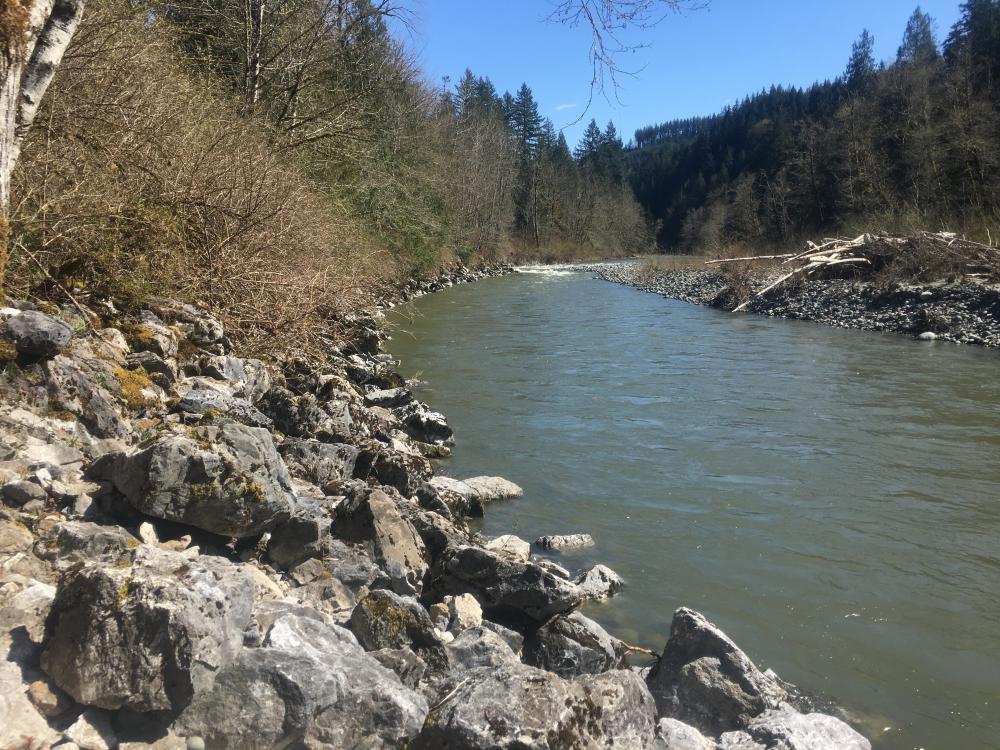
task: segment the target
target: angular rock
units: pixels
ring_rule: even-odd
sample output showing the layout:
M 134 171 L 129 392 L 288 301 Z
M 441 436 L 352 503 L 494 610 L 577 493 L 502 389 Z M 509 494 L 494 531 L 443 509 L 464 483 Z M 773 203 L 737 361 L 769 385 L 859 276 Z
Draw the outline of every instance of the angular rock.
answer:
M 599 564 L 580 574 L 574 581 L 581 595 L 587 599 L 598 600 L 608 598 L 620 591 L 623 585 L 623 581 L 614 571 L 607 567 Z
M 744 731 L 728 732 L 719 737 L 719 750 L 871 750 L 870 742 L 844 722 L 831 716 L 817 713 L 801 714 L 786 704 L 778 708 L 769 710 L 752 720 Z
M 32 359 L 50 358 L 56 355 L 68 345 L 73 332 L 66 323 L 43 313 L 29 310 L 10 317 L 0 328 L 0 332 L 13 340 L 19 354 Z
M 356 492 L 339 506 L 331 530 L 334 536 L 349 541 L 367 543 L 372 551 L 376 563 L 389 574 L 394 589 L 399 593 L 419 593 L 423 587 L 423 580 L 428 568 L 427 552 L 421 538 L 390 497 L 380 490 Z
M 290 439 L 283 442 L 279 449 L 291 474 L 320 486 L 326 485 L 330 482 L 347 479 L 353 476 L 359 450 L 353 446 L 345 444 L 326 443 L 310 440 Z
M 675 719 L 663 718 L 657 725 L 656 734 L 658 742 L 657 750 L 716 750 L 716 743 L 703 735 L 696 729 Z
M 380 484 L 395 488 L 403 495 L 407 497 L 415 495 L 421 487 L 432 475 L 432 469 L 429 461 L 421 456 L 400 453 L 389 449 L 377 442 L 371 442 L 360 451 L 355 468 L 354 476 L 359 479 L 375 479 Z
M 47 497 L 47 493 L 41 486 L 34 482 L 24 481 L 14 481 L 3 486 L 3 495 L 4 501 L 11 505 L 20 507 L 31 501 L 44 501 Z
M 335 750 L 341 748 L 391 748 L 417 732 L 428 710 L 424 699 L 402 684 L 397 676 L 363 651 L 349 631 L 306 618 L 285 615 L 272 625 L 263 648 L 245 649 L 234 663 L 220 672 L 211 690 L 199 695 L 174 723 L 177 734 L 202 736 L 207 746 L 221 750 L 268 750 L 295 742 L 317 750 Z
M 193 428 L 186 435 L 166 434 L 136 452 L 108 454 L 91 467 L 92 476 L 112 483 L 134 509 L 155 517 L 187 524 L 223 536 L 238 537 L 260 534 L 290 516 L 294 506 L 290 478 L 269 431 L 236 423 Z
M 365 649 L 371 651 L 382 649 L 397 649 L 411 646 L 417 648 L 439 646 L 440 642 L 428 613 L 415 599 L 402 597 L 388 590 L 375 590 L 359 601 L 350 618 L 350 628 Z
M 509 559 L 523 562 L 527 562 L 530 558 L 530 544 L 517 536 L 508 534 L 490 540 L 484 545 L 485 549 L 489 550 Z
M 200 370 L 203 375 L 230 383 L 235 388 L 235 393 L 251 403 L 258 401 L 271 387 L 271 378 L 266 366 L 263 362 L 257 359 L 246 359 L 221 355 L 203 357 L 200 363 Z
M 53 744 L 61 738 L 60 733 L 51 728 L 45 718 L 29 700 L 24 691 L 21 670 L 16 662 L 11 660 L 5 652 L 4 657 L 0 662 L 0 748 L 21 748 L 28 747 L 28 741 L 32 739 L 43 747 L 47 744 Z
M 459 676 L 469 670 L 481 667 L 497 667 L 508 664 L 519 664 L 520 660 L 508 642 L 498 634 L 485 627 L 477 627 L 460 632 L 455 639 L 445 647 L 449 666 L 453 673 Z
M 102 360 L 93 352 L 84 352 L 82 345 L 79 352 L 74 350 L 74 356 L 58 355 L 44 364 L 50 408 L 71 413 L 77 417 L 93 435 L 99 438 L 132 439 L 135 430 L 124 415 L 122 404 L 111 390 L 119 385 L 113 365 Z
M 639 677 L 631 672 L 613 672 L 566 681 L 553 674 L 514 663 L 498 667 L 472 670 L 446 700 L 432 712 L 420 733 L 409 745 L 410 750 L 439 750 L 443 748 L 462 748 L 466 750 L 549 750 L 553 748 L 643 750 L 653 747 L 655 717 L 653 701 Z
M 106 564 L 115 564 L 140 546 L 140 541 L 119 526 L 107 526 L 85 521 L 63 521 L 46 528 L 40 534 L 40 538 L 35 546 L 35 553 L 41 558 L 50 562 L 58 570 L 62 571 L 81 563 L 94 562 L 102 562 Z
M 254 581 L 238 567 L 219 558 L 201 557 L 194 561 L 181 554 L 144 546 L 136 549 L 131 565 L 107 567 L 95 563 L 62 578 L 47 621 L 42 666 L 58 686 L 79 702 L 108 709 L 127 707 L 138 711 L 177 710 L 184 707 L 198 691 L 209 687 L 216 671 L 232 662 L 242 647 L 243 635 L 251 622 Z
M 485 512 L 484 505 L 468 486 L 458 480 L 442 476 L 434 476 L 422 488 L 424 496 L 434 495 L 435 499 L 445 504 L 454 516 L 462 517 L 466 516 L 482 518 Z M 421 497 L 421 490 L 418 490 L 418 497 Z M 429 503 L 424 507 L 430 507 Z M 425 498 L 421 498 L 423 503 Z
M 229 417 L 241 423 L 249 426 L 266 428 L 272 426 L 272 420 L 252 405 L 249 401 L 215 390 L 204 388 L 192 388 L 177 403 L 177 411 L 191 414 Z
M 41 714 L 48 717 L 54 717 L 66 712 L 71 707 L 71 702 L 66 694 L 46 680 L 36 680 L 30 684 L 26 693 L 30 701 Z
M 396 674 L 404 685 L 415 690 L 424 676 L 427 668 L 426 664 L 412 649 L 403 648 L 401 649 L 383 649 L 370 652 L 370 655 Z
M 413 401 L 398 411 L 398 415 L 402 422 L 406 433 L 415 439 L 427 444 L 438 445 L 454 444 L 453 432 L 443 414 L 430 409 L 427 405 L 417 401 Z
M 610 635 L 596 622 L 577 612 L 552 619 L 526 638 L 524 658 L 525 663 L 556 673 L 563 677 L 572 677 L 584 674 L 596 674 L 625 667 L 626 645 Z
M 176 334 L 154 315 L 145 310 L 142 321 L 125 327 L 126 337 L 133 351 L 137 352 L 144 351 L 151 352 L 165 359 L 175 358 L 178 351 L 178 343 Z
M 523 489 L 514 483 L 500 477 L 478 476 L 461 480 L 464 484 L 468 486 L 479 500 L 484 503 L 523 496 Z
M 594 541 L 591 535 L 587 534 L 573 534 L 571 535 L 559 535 L 543 536 L 536 539 L 535 545 L 543 549 L 556 550 L 594 546 Z
M 166 360 L 156 353 L 147 351 L 142 351 L 126 355 L 126 366 L 130 369 L 142 368 L 161 388 L 168 388 L 177 381 L 177 371 L 176 362 L 172 359 Z
M 383 390 L 373 390 L 369 392 L 364 396 L 365 402 L 371 405 L 389 408 L 398 407 L 413 401 L 413 395 L 409 388 L 403 387 Z
M 473 596 L 469 594 L 464 594 L 448 599 L 449 625 L 449 630 L 456 634 L 469 629 L 480 627 L 483 621 L 482 608 Z
M 682 607 L 675 612 L 671 626 L 671 632 L 660 661 L 651 671 L 647 681 L 661 716 L 678 719 L 712 735 L 746 727 L 754 717 L 771 708 L 777 707 L 787 695 L 777 680 L 761 672 L 743 652 L 720 630 L 701 614 Z
M 480 603 L 486 616 L 496 620 L 520 625 L 543 622 L 553 616 L 570 611 L 580 604 L 581 597 L 574 585 L 547 572 L 533 563 L 515 562 L 481 548 L 467 546 L 446 551 L 435 564 L 432 575 L 435 590 L 456 595 L 464 593 L 472 594 Z
M 80 716 L 64 733 L 67 738 L 83 750 L 111 750 L 118 747 L 118 739 L 112 727 L 110 718 L 105 712 L 95 709 L 87 709 Z
M 330 442 L 345 442 L 351 438 L 351 418 L 344 408 L 338 408 L 333 415 L 322 408 L 314 395 L 310 393 L 298 396 L 287 389 L 279 386 L 273 386 L 261 399 L 257 405 L 260 410 L 273 420 L 274 427 L 285 435 L 300 438 L 313 438 Z
M 329 533 L 331 524 L 331 516 L 329 511 L 319 503 L 300 500 L 292 516 L 276 525 L 271 532 L 267 549 L 270 560 L 280 567 L 288 567 L 310 557 L 321 558 L 325 553 L 331 540 Z

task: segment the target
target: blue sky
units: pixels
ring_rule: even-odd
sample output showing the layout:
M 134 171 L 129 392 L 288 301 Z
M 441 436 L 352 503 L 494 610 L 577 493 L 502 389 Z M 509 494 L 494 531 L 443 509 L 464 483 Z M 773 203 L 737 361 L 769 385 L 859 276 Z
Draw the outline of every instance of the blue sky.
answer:
M 668 17 L 656 28 L 634 35 L 634 39 L 649 45 L 624 60 L 626 67 L 638 70 L 637 76 L 622 79 L 621 104 L 596 96 L 583 120 L 573 125 L 588 101 L 591 72 L 588 60 L 589 32 L 544 22 L 554 0 L 413 0 L 414 25 L 406 40 L 430 80 L 438 85 L 444 75 L 456 82 L 467 67 L 492 79 L 499 91 L 514 91 L 526 81 L 539 101 L 541 112 L 565 131 L 572 147 L 592 116 L 603 126 L 611 118 L 626 141 L 638 127 L 678 117 L 710 114 L 750 93 L 773 84 L 805 85 L 841 74 L 853 42 L 865 27 L 874 34 L 878 58 L 893 59 L 907 20 L 917 4 L 916 0 L 711 0 L 708 9 Z M 959 0 L 922 0 L 921 7 L 935 19 L 938 39 L 943 39 L 958 16 Z

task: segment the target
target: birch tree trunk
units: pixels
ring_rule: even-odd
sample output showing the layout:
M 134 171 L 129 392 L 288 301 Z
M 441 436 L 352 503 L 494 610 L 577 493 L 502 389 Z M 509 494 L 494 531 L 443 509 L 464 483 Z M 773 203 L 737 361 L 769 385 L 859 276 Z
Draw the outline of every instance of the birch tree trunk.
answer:
M 2 289 L 8 253 L 9 235 L 10 183 L 24 139 L 37 113 L 40 102 L 82 18 L 85 0 L 0 0 L 0 289 Z

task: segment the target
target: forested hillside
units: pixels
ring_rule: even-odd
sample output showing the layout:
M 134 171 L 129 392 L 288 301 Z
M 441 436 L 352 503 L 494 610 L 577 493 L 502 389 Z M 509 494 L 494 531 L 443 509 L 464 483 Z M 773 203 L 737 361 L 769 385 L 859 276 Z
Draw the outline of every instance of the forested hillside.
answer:
M 889 65 L 875 62 L 872 36 L 866 30 L 854 45 L 842 76 L 804 89 L 775 87 L 750 97 L 714 116 L 673 121 L 637 130 L 628 158 L 630 179 L 641 204 L 661 223 L 657 239 L 663 247 L 712 252 L 736 243 L 756 247 L 788 243 L 800 236 L 822 233 L 949 228 L 985 241 L 997 238 L 1000 227 L 1000 0 L 969 0 L 961 6 L 961 18 L 940 45 L 935 36 L 933 19 L 917 8 L 907 24 L 897 56 Z
M 619 168 L 609 172 L 586 148 L 576 157 L 539 110 L 528 84 L 513 94 L 497 92 L 488 78 L 470 73 L 447 90 L 427 83 L 392 30 L 407 22 L 407 10 L 387 0 L 202 0 L 137 2 L 92 0 L 21 148 L 10 191 L 10 256 L 4 279 L 7 293 L 62 296 L 57 286 L 124 302 L 165 294 L 204 301 L 226 312 L 234 329 L 265 337 L 282 325 L 347 307 L 374 290 L 455 260 L 546 258 L 634 253 L 652 247 L 653 234 Z M 621 142 L 611 133 L 614 151 L 622 158 Z M 7 42 L 21 33 L 3 29 Z

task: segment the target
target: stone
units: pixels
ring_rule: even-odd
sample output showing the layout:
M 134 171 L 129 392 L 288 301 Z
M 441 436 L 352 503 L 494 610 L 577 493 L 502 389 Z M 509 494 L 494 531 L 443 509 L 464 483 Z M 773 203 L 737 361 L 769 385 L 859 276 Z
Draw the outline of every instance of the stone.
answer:
M 151 352 L 165 359 L 175 358 L 178 352 L 178 341 L 175 333 L 154 315 L 145 313 L 142 321 L 125 327 L 126 338 L 133 352 Z
M 523 489 L 514 483 L 500 477 L 478 476 L 462 480 L 472 491 L 473 495 L 477 497 L 481 502 L 486 503 L 523 496 Z
M 434 495 L 435 500 L 445 504 L 454 516 L 463 517 L 467 516 L 480 518 L 484 516 L 485 509 L 481 500 L 473 493 L 472 489 L 460 481 L 445 476 L 433 476 L 418 492 L 418 498 L 423 494 L 426 502 L 430 502 L 430 494 Z
M 432 410 L 424 404 L 418 401 L 412 401 L 397 412 L 406 433 L 411 437 L 421 442 L 433 445 L 448 445 L 454 443 L 453 432 L 444 416 L 440 413 Z
M 349 631 L 308 618 L 286 615 L 272 625 L 262 648 L 243 649 L 237 660 L 219 673 L 211 689 L 197 696 L 173 724 L 175 733 L 202 737 L 206 746 L 223 750 L 268 750 L 293 744 L 320 750 L 344 748 L 389 748 L 417 733 L 428 711 L 425 699 L 402 684 L 395 674 L 363 651 Z
M 524 636 L 520 633 L 516 631 L 489 620 L 483 619 L 482 628 L 488 630 L 501 637 L 510 647 L 512 651 L 518 654 L 522 653 L 524 642 Z
M 354 593 L 338 579 L 328 574 L 289 592 L 288 598 L 300 602 L 304 605 L 310 607 L 339 625 L 346 626 L 356 605 L 356 599 Z
M 468 594 L 451 597 L 448 603 L 448 610 L 450 621 L 449 630 L 455 634 L 473 628 L 478 628 L 482 623 L 483 619 L 482 608 L 473 596 Z
M 352 478 L 360 451 L 352 445 L 333 443 L 324 443 L 313 440 L 289 439 L 281 444 L 279 450 L 291 474 L 320 486 L 326 485 L 330 482 Z
M 691 726 L 674 719 L 662 718 L 657 725 L 656 732 L 658 743 L 657 750 L 716 750 L 716 743 Z
M 530 544 L 524 540 L 514 535 L 503 535 L 490 540 L 483 546 L 489 550 L 507 558 L 523 562 L 527 562 L 530 558 Z
M 409 744 L 410 750 L 439 750 L 443 748 L 461 748 L 468 750 L 549 750 L 553 748 L 643 750 L 653 749 L 655 714 L 652 699 L 638 675 L 623 671 L 564 680 L 553 674 L 522 665 L 510 663 L 499 667 L 473 669 L 431 714 L 419 734 Z
M 394 488 L 406 497 L 414 496 L 432 474 L 431 462 L 421 456 L 401 453 L 391 450 L 376 441 L 372 441 L 361 450 L 356 463 L 354 477 L 365 480 L 374 479 L 380 484 Z
M 177 381 L 177 368 L 174 360 L 166 360 L 158 354 L 148 351 L 142 351 L 127 355 L 125 360 L 127 368 L 132 369 L 143 368 L 161 388 L 168 388 Z
M 32 739 L 38 743 L 37 747 L 44 747 L 48 744 L 53 744 L 60 739 L 60 733 L 51 728 L 45 718 L 30 701 L 24 690 L 22 682 L 22 671 L 18 663 L 12 660 L 5 650 L 4 657 L 0 662 L 0 748 L 24 748 L 31 747 L 27 740 Z
M 60 354 L 44 363 L 44 368 L 50 408 L 74 414 L 91 434 L 98 438 L 113 438 L 129 440 L 134 436 L 134 429 L 125 416 L 122 403 L 113 391 L 120 391 L 120 384 L 116 375 L 116 369 L 112 364 L 101 359 L 92 351 L 84 351 L 82 344 L 78 352 L 74 344 L 73 355 Z
M 227 537 L 243 537 L 262 533 L 289 517 L 294 507 L 290 476 L 275 447 L 273 438 L 267 430 L 234 423 L 193 428 L 186 434 L 164 434 L 135 451 L 114 453 L 102 457 L 91 468 L 91 477 L 111 482 L 133 508 L 154 517 L 186 524 Z
M 80 703 L 110 709 L 125 707 L 138 711 L 179 710 L 200 690 L 209 686 L 217 671 L 233 661 L 242 647 L 244 633 L 251 624 L 254 590 L 253 579 L 238 567 L 220 558 L 202 557 L 193 560 L 179 554 L 143 545 L 135 550 L 131 563 L 109 567 L 93 563 L 61 579 L 46 626 L 42 666 L 56 684 Z
M 88 708 L 80 716 L 64 733 L 67 738 L 78 745 L 83 750 L 111 750 L 118 747 L 118 740 L 111 725 L 110 717 L 103 711 L 98 709 Z
M 497 554 L 474 546 L 467 546 L 445 551 L 435 564 L 431 577 L 435 590 L 455 595 L 471 593 L 481 605 L 486 616 L 500 622 L 520 625 L 543 622 L 553 616 L 570 611 L 580 604 L 581 597 L 574 585 L 547 572 L 534 564 L 508 560 Z
M 520 660 L 508 642 L 498 634 L 485 627 L 476 627 L 461 632 L 445 648 L 450 670 L 457 675 L 461 675 L 470 670 L 481 667 L 497 667 L 508 664 L 519 664 Z
M 19 354 L 32 359 L 44 359 L 54 357 L 67 346 L 72 336 L 72 331 L 66 323 L 40 312 L 27 310 L 7 319 L 0 332 L 13 340 Z
M 0 555 L 8 556 L 21 552 L 27 552 L 31 550 L 35 540 L 34 536 L 29 529 L 19 522 L 0 519 Z
M 20 507 L 32 501 L 43 501 L 47 499 L 47 494 L 44 488 L 35 482 L 25 481 L 14 481 L 3 486 L 3 495 L 4 501 L 11 505 Z
M 397 649 L 407 647 L 428 648 L 440 645 L 428 612 L 414 599 L 400 596 L 388 590 L 375 590 L 359 601 L 350 618 L 350 628 L 365 649 L 371 651 L 388 648 Z
M 577 612 L 554 618 L 529 635 L 525 643 L 524 662 L 555 673 L 563 677 L 572 677 L 583 674 L 595 674 L 624 667 L 627 650 L 625 644 L 610 635 L 596 622 Z
M 234 387 L 236 395 L 241 396 L 251 403 L 258 401 L 271 387 L 271 378 L 266 365 L 258 359 L 246 359 L 222 355 L 213 355 L 202 358 L 200 365 L 201 374 L 216 379 L 226 381 Z
M 678 719 L 714 736 L 746 727 L 753 718 L 768 709 L 776 707 L 787 697 L 778 680 L 761 672 L 745 654 L 724 633 L 701 614 L 682 607 L 675 612 L 671 625 L 671 632 L 660 661 L 651 671 L 647 680 L 661 716 Z
M 41 558 L 49 562 L 58 570 L 62 571 L 83 563 L 98 562 L 113 564 L 129 555 L 131 551 L 140 546 L 141 542 L 119 526 L 107 526 L 87 521 L 61 521 L 40 532 L 40 538 L 35 546 L 35 553 Z
M 261 399 L 257 405 L 260 410 L 273 420 L 274 427 L 286 436 L 301 438 L 315 438 L 323 441 L 342 442 L 349 440 L 351 436 L 351 422 L 349 413 L 345 414 L 345 409 L 339 409 L 332 415 L 321 407 L 315 395 L 308 393 L 298 396 L 282 386 L 273 386 Z
M 67 695 L 52 684 L 47 680 L 36 680 L 29 685 L 26 693 L 30 701 L 41 714 L 48 717 L 53 717 L 61 715 L 70 708 L 71 702 Z
M 249 426 L 266 428 L 272 426 L 272 420 L 256 408 L 246 399 L 235 397 L 219 391 L 206 388 L 191 388 L 179 401 L 176 407 L 177 411 L 215 418 L 221 416 L 229 417 L 241 423 Z
M 366 403 L 375 406 L 379 406 L 387 408 L 399 407 L 412 401 L 413 395 L 409 388 L 403 387 L 398 388 L 381 390 L 377 389 L 368 392 L 364 397 Z
M 333 535 L 344 540 L 368 544 L 374 556 L 374 562 L 387 572 L 392 582 L 393 589 L 399 593 L 420 593 L 423 588 L 423 580 L 429 566 L 425 544 L 415 529 L 399 510 L 395 502 L 385 493 L 379 490 L 356 492 L 339 506 L 330 531 Z
M 770 709 L 751 721 L 744 731 L 722 733 L 719 742 L 719 750 L 871 750 L 870 742 L 844 722 L 834 717 L 818 713 L 802 714 L 785 703 L 776 709 Z
M 930 331 L 926 331 L 919 334 L 917 338 L 922 341 L 933 341 L 937 339 L 938 335 L 934 332 Z
M 396 673 L 402 683 L 412 689 L 416 689 L 427 670 L 427 664 L 410 647 L 400 649 L 383 649 L 370 652 L 370 656 L 379 661 L 382 665 Z
M 322 557 L 329 546 L 331 519 L 329 512 L 319 503 L 300 500 L 296 509 L 290 518 L 280 522 L 273 528 L 267 545 L 268 555 L 272 562 L 281 567 L 288 567 L 310 557 Z
M 574 581 L 581 595 L 586 599 L 599 600 L 608 598 L 620 591 L 623 585 L 623 581 L 614 571 L 607 567 L 599 564 L 580 574 Z
M 593 546 L 595 543 L 591 535 L 587 534 L 574 534 L 570 535 L 563 535 L 543 536 L 536 539 L 535 545 L 543 549 L 556 550 L 587 547 Z

